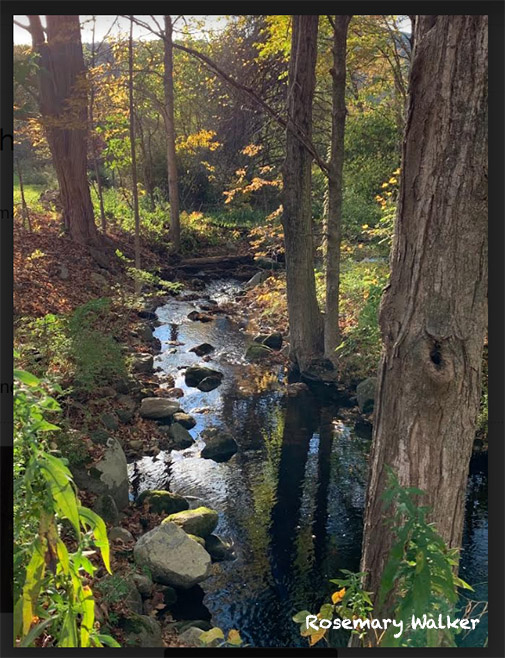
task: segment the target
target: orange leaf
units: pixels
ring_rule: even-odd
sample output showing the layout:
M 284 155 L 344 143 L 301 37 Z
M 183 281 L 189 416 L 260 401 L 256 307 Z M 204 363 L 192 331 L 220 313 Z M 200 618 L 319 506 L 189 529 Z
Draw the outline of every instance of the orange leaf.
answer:
M 320 629 L 315 633 L 310 635 L 309 643 L 311 647 L 312 646 L 316 644 L 318 642 L 324 637 L 326 633 L 326 629 Z
M 343 588 L 342 589 L 338 591 L 333 593 L 331 597 L 332 603 L 335 604 L 342 600 L 344 598 L 346 590 L 347 589 Z

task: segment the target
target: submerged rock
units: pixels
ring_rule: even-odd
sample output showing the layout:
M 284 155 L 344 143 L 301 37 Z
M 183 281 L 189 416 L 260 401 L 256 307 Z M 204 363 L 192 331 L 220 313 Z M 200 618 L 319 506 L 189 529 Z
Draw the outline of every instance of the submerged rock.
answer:
M 190 352 L 194 352 L 199 357 L 207 355 L 214 351 L 215 349 L 211 344 L 207 343 L 203 343 L 199 345 L 194 347 L 189 350 Z
M 160 419 L 169 418 L 180 409 L 180 404 L 176 401 L 163 398 L 146 397 L 142 399 L 141 403 L 140 412 L 141 417 L 151 419 Z
M 206 322 L 210 322 L 214 319 L 213 317 L 209 315 L 195 310 L 195 311 L 190 312 L 187 317 L 191 320 L 194 321 Z
M 185 381 L 187 386 L 193 387 L 197 387 L 201 390 L 207 391 L 218 386 L 221 382 L 223 378 L 223 374 L 216 370 L 200 365 L 187 367 L 185 374 Z M 200 387 L 205 378 L 211 380 L 205 384 L 203 389 Z M 208 387 L 211 383 L 213 388 L 208 388 Z
M 183 511 L 169 516 L 162 522 L 162 525 L 167 524 L 175 524 L 181 528 L 187 533 L 193 535 L 204 538 L 212 533 L 216 527 L 218 522 L 218 512 L 207 507 L 200 507 L 195 509 Z
M 178 494 L 163 490 L 148 490 L 141 493 L 137 499 L 137 505 L 141 506 L 147 503 L 150 511 L 159 514 L 164 513 L 171 514 L 189 509 L 189 504 L 187 500 Z
M 195 541 L 189 537 L 179 525 L 165 520 L 161 525 L 148 532 L 139 539 L 134 548 L 134 556 L 137 566 L 148 568 L 154 581 L 163 584 L 186 589 L 207 578 L 210 574 L 211 558 L 207 551 Z M 185 511 L 178 514 L 185 514 Z
M 219 428 L 208 428 L 201 433 L 201 437 L 205 440 L 206 444 L 201 452 L 201 456 L 207 459 L 211 459 L 217 462 L 223 462 L 228 460 L 238 451 L 238 446 L 231 434 Z
M 220 561 L 231 560 L 235 557 L 233 548 L 230 543 L 226 542 L 216 535 L 210 534 L 205 540 L 205 547 L 214 561 Z

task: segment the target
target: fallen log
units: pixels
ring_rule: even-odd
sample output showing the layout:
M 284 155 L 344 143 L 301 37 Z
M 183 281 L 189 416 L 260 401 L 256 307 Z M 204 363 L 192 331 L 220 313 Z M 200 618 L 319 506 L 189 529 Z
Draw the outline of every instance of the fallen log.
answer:
M 177 264 L 177 268 L 187 269 L 188 268 L 194 268 L 203 269 L 215 267 L 222 267 L 226 268 L 233 267 L 240 264 L 253 264 L 253 257 L 250 255 L 229 255 L 225 256 L 216 256 L 210 257 L 185 259 Z
M 162 278 L 173 275 L 175 271 L 196 272 L 201 270 L 208 271 L 213 271 L 217 272 L 221 270 L 228 270 L 242 266 L 254 266 L 254 258 L 250 255 L 226 255 L 224 256 L 214 256 L 210 257 L 185 259 L 172 265 L 168 266 L 161 271 Z

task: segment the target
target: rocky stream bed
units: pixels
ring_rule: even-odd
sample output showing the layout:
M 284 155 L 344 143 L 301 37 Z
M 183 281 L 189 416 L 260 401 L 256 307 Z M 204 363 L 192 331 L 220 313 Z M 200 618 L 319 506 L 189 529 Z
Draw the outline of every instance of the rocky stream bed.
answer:
M 338 577 L 340 569 L 358 570 L 361 546 L 362 518 L 371 428 L 352 404 L 313 391 L 304 384 L 286 384 L 282 358 L 283 337 L 276 334 L 256 338 L 248 330 L 248 319 L 230 312 L 228 304 L 244 286 L 235 279 L 212 280 L 200 292 L 186 292 L 151 311 L 144 312 L 146 332 L 159 349 L 157 355 L 136 355 L 134 365 L 137 372 L 152 372 L 159 381 L 159 394 L 140 398 L 140 416 L 155 424 L 168 441 L 149 456 L 134 445 L 124 452 L 118 441 L 109 437 L 104 455 L 93 474 L 77 474 L 76 483 L 99 494 L 98 507 L 123 509 L 129 502 L 160 514 L 161 524 L 134 539 L 133 557 L 139 573 L 133 578 L 138 591 L 136 613 L 149 620 L 130 633 L 133 640 L 147 647 L 161 643 L 159 628 L 143 615 L 153 582 L 164 587 L 164 600 L 174 620 L 178 621 L 179 640 L 186 645 L 198 646 L 198 628 L 238 629 L 244 642 L 253 647 L 298 647 L 306 644 L 291 616 L 300 609 L 316 610 L 332 589 L 328 579 Z M 487 462 L 482 456 L 471 461 L 462 563 L 462 576 L 484 597 L 486 592 L 487 546 Z M 358 394 L 360 409 L 369 410 L 366 386 Z M 335 637 L 335 647 L 346 644 L 346 635 Z

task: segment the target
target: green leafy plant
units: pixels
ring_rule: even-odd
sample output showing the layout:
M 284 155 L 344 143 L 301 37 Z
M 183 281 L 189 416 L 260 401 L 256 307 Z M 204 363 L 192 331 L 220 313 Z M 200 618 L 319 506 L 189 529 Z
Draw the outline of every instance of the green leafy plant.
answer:
M 425 494 L 421 489 L 401 487 L 393 470 L 387 466 L 389 482 L 383 497 L 386 508 L 394 511 L 387 523 L 396 538 L 384 569 L 378 594 L 377 607 L 381 610 L 393 593 L 392 613 L 397 620 L 404 620 L 408 632 L 399 638 L 394 638 L 392 627 L 386 631 L 382 644 L 386 646 L 398 646 L 404 643 L 409 646 L 454 646 L 454 630 L 411 629 L 409 622 L 412 616 L 420 617 L 425 614 L 430 618 L 436 618 L 440 614 L 451 615 L 458 600 L 457 587 L 473 590 L 468 584 L 456 575 L 459 549 L 448 549 L 433 523 L 428 523 L 426 519 L 430 507 L 416 505 L 413 498 Z
M 438 620 L 438 616 L 452 616 L 458 599 L 458 588 L 473 590 L 467 583 L 456 575 L 459 549 L 448 549 L 433 524 L 427 522 L 426 516 L 430 508 L 416 505 L 415 498 L 424 494 L 422 490 L 411 487 L 402 487 L 391 468 L 387 467 L 388 485 L 383 496 L 386 508 L 393 512 L 387 521 L 395 540 L 390 550 L 381 581 L 376 601 L 372 601 L 372 593 L 364 590 L 362 584 L 366 574 L 340 570 L 345 577 L 329 581 L 342 588 L 332 594 L 331 603 L 325 602 L 317 615 L 318 619 L 334 619 L 371 620 L 378 614 L 403 622 L 404 632 L 395 639 L 398 629 L 392 625 L 375 636 L 374 643 L 381 646 L 455 646 L 455 636 L 462 628 L 448 629 L 412 628 L 411 622 L 412 616 Z M 323 639 L 328 640 L 329 629 L 314 629 L 306 624 L 307 616 L 313 614 L 305 610 L 294 615 L 293 621 L 300 624 L 300 635 L 308 637 L 311 646 Z M 368 630 L 366 626 L 359 624 L 352 630 L 366 646 Z
M 106 569 L 110 573 L 109 543 L 104 522 L 96 513 L 81 505 L 73 479 L 65 460 L 54 456 L 49 437 L 60 429 L 46 418 L 61 411 L 57 401 L 46 392 L 43 381 L 25 370 L 14 370 L 14 525 L 16 536 L 14 551 L 14 641 L 17 646 L 25 647 L 36 646 L 44 635 L 44 646 L 83 647 L 119 646 L 113 638 L 99 632 L 99 626 L 95 621 L 93 592 L 88 584 L 96 569 L 90 558 L 96 555 L 98 549 Z

